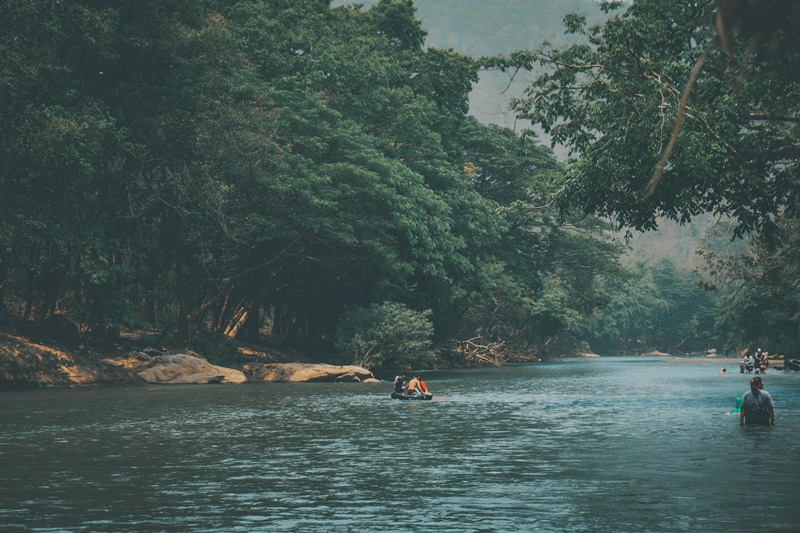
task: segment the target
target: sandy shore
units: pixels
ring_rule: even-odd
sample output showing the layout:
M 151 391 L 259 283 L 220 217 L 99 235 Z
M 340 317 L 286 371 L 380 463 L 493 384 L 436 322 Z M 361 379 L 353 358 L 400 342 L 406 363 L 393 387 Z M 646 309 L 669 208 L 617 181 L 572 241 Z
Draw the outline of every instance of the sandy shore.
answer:
M 667 360 L 672 363 L 695 363 L 718 364 L 722 364 L 731 366 L 739 364 L 741 359 L 733 357 L 671 357 Z
M 669 363 L 711 364 L 716 365 L 727 370 L 728 373 L 738 373 L 740 367 L 741 359 L 736 357 L 669 357 Z M 769 369 L 776 371 L 782 371 L 784 368 L 784 359 L 769 359 Z

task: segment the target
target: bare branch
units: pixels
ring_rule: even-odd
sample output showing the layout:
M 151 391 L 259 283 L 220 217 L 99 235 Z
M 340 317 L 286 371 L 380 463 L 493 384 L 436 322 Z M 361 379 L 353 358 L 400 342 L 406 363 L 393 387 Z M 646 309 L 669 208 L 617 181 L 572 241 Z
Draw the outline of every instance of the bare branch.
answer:
M 683 93 L 675 122 L 674 128 L 666 149 L 656 170 L 647 186 L 642 202 L 646 201 L 652 196 L 660 182 L 669 157 L 674 147 L 681 129 L 684 115 L 686 110 L 688 98 L 691 93 L 704 62 L 709 53 L 707 49 L 698 60 L 693 69 Z

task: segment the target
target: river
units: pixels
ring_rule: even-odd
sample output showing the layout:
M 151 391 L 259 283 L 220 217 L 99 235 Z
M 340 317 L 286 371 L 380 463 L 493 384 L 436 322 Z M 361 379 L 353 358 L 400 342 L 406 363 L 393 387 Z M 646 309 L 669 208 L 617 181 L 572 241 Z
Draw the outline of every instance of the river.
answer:
M 778 426 L 739 428 L 738 417 L 729 414 L 751 375 L 719 374 L 719 365 L 670 362 L 668 358 L 603 357 L 499 368 L 424 373 L 435 400 L 426 403 L 390 400 L 391 384 L 323 384 L 291 383 L 121 387 L 1 392 L 0 402 L 0 531 L 390 532 L 669 531 L 797 531 L 800 523 L 800 376 L 769 371 L 764 381 L 775 402 Z

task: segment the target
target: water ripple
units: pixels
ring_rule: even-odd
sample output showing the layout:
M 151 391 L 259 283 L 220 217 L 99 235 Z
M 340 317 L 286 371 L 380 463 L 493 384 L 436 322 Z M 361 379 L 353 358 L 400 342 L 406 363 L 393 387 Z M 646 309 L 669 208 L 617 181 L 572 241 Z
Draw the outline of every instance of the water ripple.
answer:
M 606 358 L 496 369 L 430 372 L 426 377 L 436 397 L 432 402 L 391 401 L 389 384 L 272 384 L 233 386 L 150 387 L 3 393 L 0 414 L 0 529 L 47 531 L 388 531 L 393 530 L 467 532 L 490 531 L 748 531 L 756 528 L 791 532 L 800 521 L 794 500 L 800 492 L 800 468 L 785 458 L 798 456 L 797 431 L 800 427 L 800 381 L 786 374 L 767 375 L 767 386 L 778 404 L 778 428 L 738 428 L 738 418 L 726 415 L 746 386 L 746 376 L 732 375 L 721 381 L 711 365 L 672 365 L 661 360 Z M 760 486 L 759 502 L 741 498 L 739 493 L 746 486 Z

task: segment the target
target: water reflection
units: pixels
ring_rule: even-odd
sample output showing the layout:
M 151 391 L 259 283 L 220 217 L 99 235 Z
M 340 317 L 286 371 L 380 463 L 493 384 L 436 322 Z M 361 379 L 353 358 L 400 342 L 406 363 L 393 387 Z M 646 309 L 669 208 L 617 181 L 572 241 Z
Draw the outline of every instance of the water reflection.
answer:
M 426 373 L 426 378 L 435 395 L 434 402 L 402 402 L 389 399 L 391 384 L 282 384 L 121 388 L 16 392 L 0 394 L 0 472 L 0 524 L 3 530 L 136 531 L 556 531 L 708 531 L 795 530 L 800 518 L 795 501 L 800 492 L 797 433 L 800 400 L 798 377 L 775 372 L 766 376 L 766 387 L 776 400 L 777 428 L 738 428 L 738 418 L 727 414 L 747 386 L 748 375 L 719 375 L 715 365 L 674 364 L 658 359 L 602 358 L 497 369 Z M 758 487 L 759 498 L 747 497 L 748 487 Z

